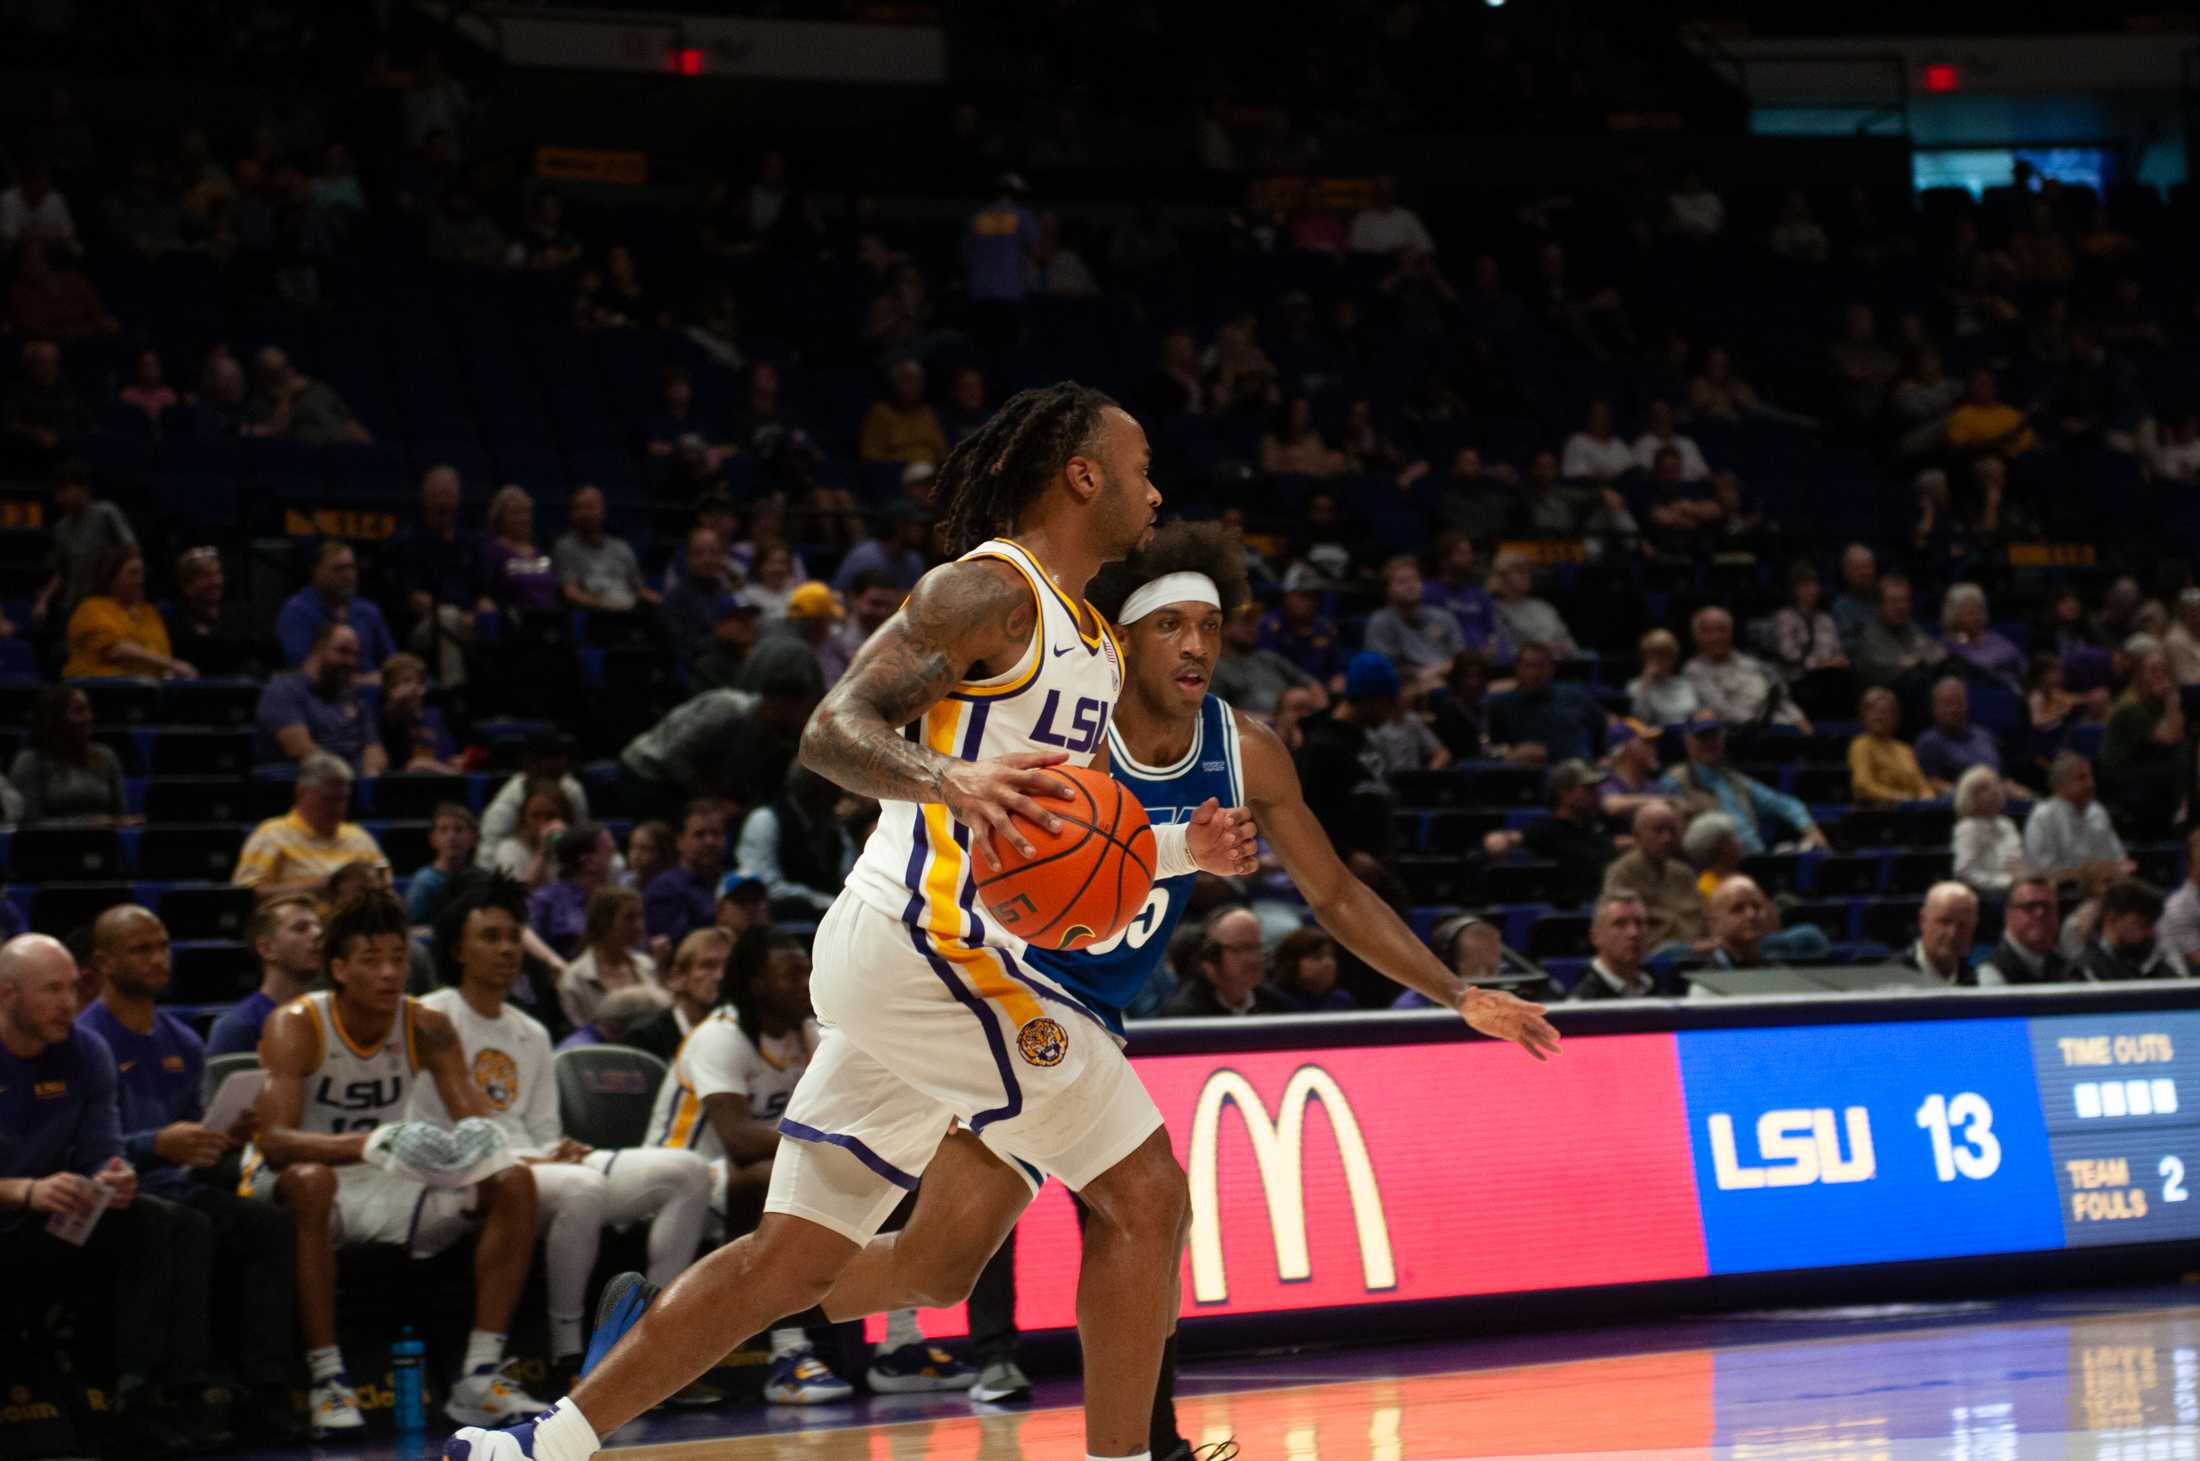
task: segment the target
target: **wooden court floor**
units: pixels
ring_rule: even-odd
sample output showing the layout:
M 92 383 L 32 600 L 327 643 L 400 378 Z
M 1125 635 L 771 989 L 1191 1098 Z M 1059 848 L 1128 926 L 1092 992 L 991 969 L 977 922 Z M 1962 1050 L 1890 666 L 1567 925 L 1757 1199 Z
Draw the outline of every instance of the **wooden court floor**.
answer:
M 1879 1329 L 1864 1335 L 1734 1341 L 1641 1353 L 1431 1373 L 1385 1373 L 1386 1363 L 1412 1351 L 1361 1351 L 1359 1375 L 1349 1354 L 1301 1364 L 1287 1357 L 1192 1368 L 1179 1407 L 1180 1430 L 1195 1443 L 1235 1437 L 1244 1461 L 1440 1461 L 1468 1457 L 1732 1458 L 1839 1458 L 1843 1461 L 1944 1457 L 1975 1461 L 2034 1456 L 2112 1461 L 2200 1461 L 2200 1304 L 2100 1313 L 2097 1305 L 2074 1305 L 2066 1318 L 2050 1302 L 2013 1321 Z M 731 1434 L 620 1448 L 619 1461 L 1061 1461 L 1084 1457 L 1080 1413 L 1061 1407 L 974 1414 L 965 1411 L 894 1421 L 780 1412 L 764 1434 Z

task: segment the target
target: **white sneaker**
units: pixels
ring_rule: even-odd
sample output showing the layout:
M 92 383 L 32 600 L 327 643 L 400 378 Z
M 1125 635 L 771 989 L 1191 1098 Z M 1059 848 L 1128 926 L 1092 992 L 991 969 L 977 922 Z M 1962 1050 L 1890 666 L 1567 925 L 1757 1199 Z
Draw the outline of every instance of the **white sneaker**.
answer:
M 310 1394 L 309 1409 L 312 1432 L 316 1438 L 345 1437 L 358 1434 L 365 1429 L 366 1423 L 358 1407 L 356 1395 L 346 1374 L 340 1373 L 314 1385 Z
M 444 1408 L 447 1416 L 462 1426 L 496 1428 L 515 1420 L 530 1418 L 551 1408 L 550 1404 L 530 1395 L 506 1373 L 509 1365 L 503 1367 L 483 1365 L 457 1382 Z

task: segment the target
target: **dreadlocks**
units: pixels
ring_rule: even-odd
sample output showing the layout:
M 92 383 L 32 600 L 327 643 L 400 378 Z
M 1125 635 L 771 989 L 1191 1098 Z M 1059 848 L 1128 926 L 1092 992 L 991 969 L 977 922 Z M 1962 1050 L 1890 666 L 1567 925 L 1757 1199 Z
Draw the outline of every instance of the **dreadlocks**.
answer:
M 1009 397 L 983 426 L 959 443 L 940 466 L 934 496 L 943 507 L 942 540 L 947 553 L 958 556 L 1013 527 L 1022 512 L 1090 441 L 1105 409 L 1117 404 L 1103 393 L 1067 380 L 1051 386 L 1027 389 Z
M 1148 546 L 1125 561 L 1104 565 L 1085 591 L 1094 607 L 1115 623 L 1129 595 L 1148 582 L 1173 572 L 1197 572 L 1214 581 L 1226 617 L 1250 602 L 1252 597 L 1242 542 L 1235 531 L 1218 522 L 1177 521 L 1159 529 Z

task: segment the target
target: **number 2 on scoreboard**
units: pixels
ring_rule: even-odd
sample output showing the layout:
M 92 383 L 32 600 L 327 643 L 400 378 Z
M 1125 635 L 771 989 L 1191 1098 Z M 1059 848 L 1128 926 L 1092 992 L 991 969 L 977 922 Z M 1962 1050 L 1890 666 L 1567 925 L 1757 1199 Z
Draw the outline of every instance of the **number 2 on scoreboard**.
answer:
M 1916 1125 L 1930 1131 L 1938 1180 L 1949 1183 L 1959 1175 L 1974 1180 L 1985 1180 L 1998 1170 L 2001 1160 L 2001 1144 L 1991 1130 L 1993 1114 L 1990 1104 L 1978 1093 L 1964 1092 L 1948 1098 L 1936 1093 L 1926 1098 L 1916 1114 Z
M 2158 1165 L 2157 1174 L 2163 1178 L 2162 1198 L 2166 1202 L 2183 1202 L 2190 1196 L 2184 1185 L 2185 1175 L 2185 1165 L 2182 1159 L 2173 1155 L 2162 1157 Z

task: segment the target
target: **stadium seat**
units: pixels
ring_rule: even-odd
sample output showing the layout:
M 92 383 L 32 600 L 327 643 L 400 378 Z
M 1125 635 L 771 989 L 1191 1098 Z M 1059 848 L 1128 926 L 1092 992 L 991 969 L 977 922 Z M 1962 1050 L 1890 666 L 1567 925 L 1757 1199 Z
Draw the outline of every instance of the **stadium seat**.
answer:
M 30 884 L 106 882 L 124 876 L 125 870 L 121 842 L 114 829 L 47 824 L 17 829 L 9 840 L 8 871 L 11 879 Z
M 137 871 L 140 877 L 167 882 L 226 882 L 235 869 L 238 855 L 250 829 L 240 824 L 203 825 L 152 825 L 143 832 L 138 840 Z
M 1950 851 L 1911 850 L 1892 853 L 1887 857 L 1886 890 L 1897 895 L 1923 894 L 1935 883 L 1952 877 L 1953 859 Z
M 1557 956 L 1577 956 L 1588 947 L 1588 936 L 1591 920 L 1587 914 L 1552 913 L 1540 916 L 1530 928 L 1526 952 L 1531 959 L 1541 960 Z
M 1918 917 L 1924 901 L 1920 898 L 1888 898 L 1869 901 L 1860 910 L 1857 930 L 1860 936 L 1898 949 L 1906 947 L 1918 937 Z
M 51 885 L 38 887 L 31 896 L 30 918 L 33 928 L 64 938 L 87 926 L 108 908 L 134 901 L 134 889 L 128 883 L 101 883 L 97 884 Z
M 1877 854 L 1829 855 L 1814 860 L 1808 874 L 1811 892 L 1818 898 L 1847 897 L 1874 894 L 1880 889 L 1882 860 Z
M 253 1052 L 234 1052 L 207 1057 L 203 1072 L 201 1096 L 202 1102 L 210 1102 L 215 1094 L 230 1075 L 240 1071 L 247 1071 L 259 1068 L 258 1055 Z
M 360 798 L 362 806 L 370 807 L 376 820 L 425 822 L 432 818 L 436 806 L 447 801 L 473 806 L 470 784 L 464 776 L 413 774 L 386 774 L 365 786 L 365 794 Z
M 1472 901 L 1476 882 L 1470 865 L 1460 858 L 1449 856 L 1402 856 L 1396 859 L 1396 870 L 1413 904 L 1456 904 Z
M 210 730 L 169 728 L 162 731 L 153 742 L 151 769 L 158 776 L 238 776 L 248 771 L 252 766 L 254 734 L 248 730 Z
M 430 845 L 431 820 L 417 820 L 400 822 L 377 821 L 366 825 L 366 829 L 375 839 L 392 868 L 408 873 L 425 866 L 433 860 L 433 851 Z
M 130 679 L 97 679 L 78 682 L 85 692 L 91 706 L 95 722 L 101 725 L 142 726 L 161 720 L 163 710 L 161 686 L 147 681 Z
M 250 807 L 244 781 L 233 777 L 160 777 L 146 784 L 145 814 L 150 824 L 189 823 L 233 823 L 245 821 Z
M 212 940 L 243 940 L 257 900 L 249 887 L 173 887 L 162 896 L 158 912 L 173 939 Z
M 561 1121 L 566 1135 L 595 1147 L 613 1149 L 645 1145 L 657 1090 L 665 1075 L 666 1063 L 647 1052 L 617 1044 L 578 1047 L 558 1053 L 553 1062 Z
M 244 680 L 211 679 L 198 681 L 175 681 L 165 685 L 163 716 L 169 722 L 191 727 L 214 728 L 248 726 L 253 723 L 262 689 L 258 683 Z

